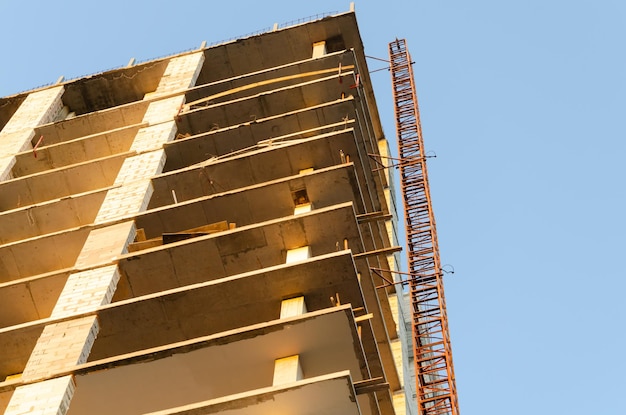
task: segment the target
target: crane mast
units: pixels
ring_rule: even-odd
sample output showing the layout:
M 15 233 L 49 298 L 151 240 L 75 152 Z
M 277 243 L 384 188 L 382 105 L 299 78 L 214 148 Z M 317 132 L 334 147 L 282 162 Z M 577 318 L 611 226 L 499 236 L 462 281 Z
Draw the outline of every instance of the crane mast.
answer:
M 415 89 L 411 58 L 404 38 L 389 43 L 389 48 L 399 159 L 398 163 L 405 217 L 409 282 L 412 319 L 412 329 L 417 388 L 417 400 L 421 415 L 459 415 L 443 284 L 443 277 L 440 261 L 435 221 L 432 209 L 417 97 Z

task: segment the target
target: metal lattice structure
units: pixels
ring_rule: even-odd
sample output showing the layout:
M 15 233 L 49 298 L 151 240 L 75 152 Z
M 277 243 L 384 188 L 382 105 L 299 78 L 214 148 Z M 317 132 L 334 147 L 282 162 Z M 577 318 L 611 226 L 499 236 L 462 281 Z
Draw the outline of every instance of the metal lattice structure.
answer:
M 448 326 L 442 274 L 435 222 L 432 209 L 417 97 L 415 90 L 411 59 L 404 39 L 396 40 L 389 47 L 399 154 L 399 166 L 401 178 L 401 188 L 404 206 L 406 231 L 408 264 L 412 319 L 412 327 L 417 385 L 417 398 L 420 411 L 423 415 L 459 414 Z

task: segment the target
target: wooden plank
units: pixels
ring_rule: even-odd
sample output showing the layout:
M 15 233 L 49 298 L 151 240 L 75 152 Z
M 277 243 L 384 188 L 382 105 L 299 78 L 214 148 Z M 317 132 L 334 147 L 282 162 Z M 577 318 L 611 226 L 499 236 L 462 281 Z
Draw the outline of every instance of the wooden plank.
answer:
M 197 237 L 221 232 L 235 228 L 236 224 L 225 221 L 221 221 L 189 229 L 179 232 L 173 232 L 163 233 L 161 237 L 154 238 L 147 240 L 145 234 L 145 230 L 141 228 L 137 230 L 136 241 L 128 245 L 128 252 L 136 252 L 141 250 L 176 242 Z
M 128 245 L 128 252 L 135 252 L 154 247 L 159 246 L 163 244 L 162 238 L 158 237 L 160 238 L 156 238 L 144 241 L 135 242 Z
M 146 241 L 146 239 L 145 230 L 142 228 L 138 229 L 137 228 L 135 239 L 136 242 Z

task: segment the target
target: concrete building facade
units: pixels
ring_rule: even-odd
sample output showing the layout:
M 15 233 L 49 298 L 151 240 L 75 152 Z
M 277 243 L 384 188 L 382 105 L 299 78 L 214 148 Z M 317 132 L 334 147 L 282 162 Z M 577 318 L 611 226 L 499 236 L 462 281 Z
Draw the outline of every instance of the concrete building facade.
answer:
M 412 365 L 404 336 L 403 300 L 397 300 L 390 271 L 397 267 L 393 193 L 387 171 L 381 168 L 379 155 L 388 155 L 354 12 L 348 12 L 233 41 L 54 85 L 0 99 L 0 414 L 169 414 L 376 414 L 415 413 L 414 394 L 408 384 Z

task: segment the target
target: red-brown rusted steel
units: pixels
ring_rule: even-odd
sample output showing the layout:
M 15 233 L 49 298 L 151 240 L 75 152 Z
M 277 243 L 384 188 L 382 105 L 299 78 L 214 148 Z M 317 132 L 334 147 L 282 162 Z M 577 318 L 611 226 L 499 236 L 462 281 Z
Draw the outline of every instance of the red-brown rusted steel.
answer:
M 424 415 L 459 415 L 443 284 L 443 274 L 441 270 L 435 221 L 432 209 L 417 97 L 415 90 L 411 59 L 404 39 L 396 40 L 389 47 L 399 154 L 399 165 L 405 216 L 409 281 L 413 329 L 413 339 L 417 385 L 417 399 L 420 412 Z

